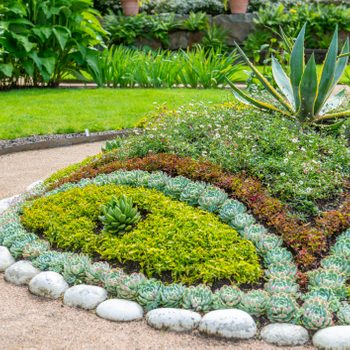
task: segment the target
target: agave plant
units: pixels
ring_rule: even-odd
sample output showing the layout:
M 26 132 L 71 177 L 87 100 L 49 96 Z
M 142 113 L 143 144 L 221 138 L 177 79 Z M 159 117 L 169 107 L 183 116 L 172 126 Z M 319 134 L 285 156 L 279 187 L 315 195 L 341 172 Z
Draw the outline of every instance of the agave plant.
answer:
M 272 57 L 272 72 L 274 80 L 280 91 L 274 88 L 271 84 L 250 61 L 241 48 L 236 44 L 238 51 L 255 74 L 258 79 L 273 98 L 276 104 L 260 101 L 240 90 L 229 81 L 231 87 L 236 98 L 243 103 L 265 110 L 272 111 L 276 111 L 286 116 L 296 118 L 303 123 L 321 123 L 327 121 L 350 116 L 350 111 L 332 112 L 341 105 L 346 91 L 342 90 L 332 97 L 332 93 L 335 87 L 342 75 L 348 63 L 349 49 L 349 37 L 346 41 L 342 48 L 340 55 L 338 55 L 338 29 L 335 30 L 328 52 L 322 67 L 320 76 L 318 76 L 314 54 L 313 53 L 305 66 L 304 44 L 306 25 L 305 23 L 296 39 L 294 45 L 288 45 L 291 52 L 289 66 L 290 75 L 288 76 L 278 61 Z

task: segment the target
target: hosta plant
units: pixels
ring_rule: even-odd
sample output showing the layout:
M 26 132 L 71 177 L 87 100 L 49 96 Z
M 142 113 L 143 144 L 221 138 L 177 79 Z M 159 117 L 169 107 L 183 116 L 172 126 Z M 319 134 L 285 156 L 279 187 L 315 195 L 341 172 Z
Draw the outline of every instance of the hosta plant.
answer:
M 104 225 L 104 231 L 108 233 L 115 234 L 121 234 L 119 233 L 130 231 L 135 224 L 141 219 L 141 215 L 138 211 L 137 207 L 134 207 L 132 199 L 127 197 L 124 195 L 119 198 L 113 197 L 111 201 L 107 204 L 102 207 L 102 214 L 99 218 Z
M 317 71 L 314 53 L 305 65 L 304 43 L 305 37 L 306 23 L 302 28 L 293 46 L 289 45 L 291 53 L 288 70 L 289 76 L 284 70 L 281 64 L 274 58 L 272 58 L 272 72 L 274 80 L 279 89 L 275 89 L 272 84 L 268 81 L 250 61 L 241 48 L 236 44 L 238 51 L 276 103 L 274 104 L 259 100 L 242 91 L 229 82 L 235 97 L 241 102 L 264 110 L 275 111 L 289 117 L 298 119 L 302 123 L 310 124 L 313 123 L 322 123 L 336 119 L 350 116 L 350 111 L 333 112 L 342 104 L 345 94 L 345 89 L 332 96 L 332 92 L 342 75 L 348 63 L 349 49 L 349 39 L 348 37 L 339 54 L 338 41 L 338 30 L 336 29 L 331 42 L 323 65 L 320 74 Z
M 202 285 L 196 286 L 191 286 L 185 290 L 183 297 L 183 308 L 186 309 L 193 310 L 199 312 L 206 312 L 211 311 L 213 298 L 213 294 L 208 286 Z
M 298 320 L 300 316 L 300 312 L 299 307 L 294 297 L 289 294 L 280 293 L 278 294 L 272 295 L 269 301 L 267 308 L 267 317 L 271 322 L 294 323 Z

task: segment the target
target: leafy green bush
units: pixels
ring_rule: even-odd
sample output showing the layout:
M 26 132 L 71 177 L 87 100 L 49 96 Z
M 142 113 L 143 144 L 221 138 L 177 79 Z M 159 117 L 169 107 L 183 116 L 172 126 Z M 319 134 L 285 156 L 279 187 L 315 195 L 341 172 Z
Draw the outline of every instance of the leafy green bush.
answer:
M 272 195 L 276 195 L 298 213 L 304 215 L 316 214 L 318 212 L 317 201 L 327 199 L 342 191 L 343 180 L 350 174 L 350 151 L 345 137 L 336 137 L 306 127 L 302 129 L 293 121 L 277 115 L 272 115 L 236 104 L 227 107 L 198 105 L 180 108 L 176 111 L 162 111 L 145 125 L 145 134 L 137 137 L 132 137 L 119 144 L 119 151 L 122 156 L 143 156 L 151 152 L 166 152 L 198 159 L 204 158 L 233 172 L 244 171 L 261 179 L 267 186 Z
M 270 1 L 260 2 L 259 7 L 255 6 L 258 11 L 256 21 L 257 25 L 255 31 L 250 34 L 246 41 L 247 47 L 251 53 L 256 50 L 260 50 L 261 46 L 266 43 L 272 38 L 281 39 L 276 34 L 281 26 L 290 37 L 295 37 L 302 27 L 304 23 L 308 22 L 308 28 L 306 32 L 306 47 L 312 49 L 321 49 L 328 48 L 332 38 L 332 33 L 337 24 L 340 31 L 350 31 L 350 25 L 348 19 L 350 15 L 350 8 L 349 3 L 344 2 L 344 4 L 322 3 L 315 1 L 275 1 L 273 5 Z M 274 42 L 275 47 L 279 47 L 280 40 Z
M 83 188 L 75 188 L 35 200 L 24 208 L 23 223 L 28 229 L 42 233 L 51 242 L 61 249 L 78 250 L 103 259 L 125 263 L 137 263 L 148 276 L 157 276 L 170 273 L 173 280 L 188 283 L 202 281 L 209 284 L 218 279 L 229 279 L 241 283 L 254 282 L 262 275 L 254 246 L 250 242 L 241 239 L 235 230 L 223 223 L 214 215 L 173 200 L 154 190 L 149 190 L 141 187 L 136 189 L 125 186 L 108 185 L 102 186 L 90 185 Z M 108 202 L 112 196 L 119 197 L 123 194 L 132 198 L 139 209 L 148 212 L 147 217 L 137 225 L 135 229 L 118 237 L 107 232 L 95 233 L 101 205 Z
M 100 86 L 123 87 L 132 87 L 136 85 L 143 87 L 172 87 L 175 85 L 181 84 L 195 88 L 197 87 L 212 88 L 224 83 L 227 77 L 235 81 L 237 73 L 241 69 L 241 65 L 236 62 L 237 56 L 234 52 L 230 54 L 221 53 L 220 49 L 212 49 L 206 50 L 198 47 L 194 50 L 176 52 L 164 51 L 150 51 L 146 52 L 120 46 L 116 46 L 102 52 L 96 51 L 88 55 L 86 70 L 96 83 Z
M 5 85 L 37 85 L 41 83 L 53 86 L 57 85 L 64 75 L 76 69 L 76 55 L 85 56 L 87 48 L 102 42 L 101 36 L 105 33 L 96 17 L 97 13 L 92 8 L 92 0 L 46 0 L 42 1 L 26 0 L 5 0 L 0 8 L 0 82 Z

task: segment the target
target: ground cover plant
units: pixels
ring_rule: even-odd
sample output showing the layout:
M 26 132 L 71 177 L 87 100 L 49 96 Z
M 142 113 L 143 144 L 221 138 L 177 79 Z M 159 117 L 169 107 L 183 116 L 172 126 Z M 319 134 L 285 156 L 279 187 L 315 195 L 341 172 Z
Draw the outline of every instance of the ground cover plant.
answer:
M 88 128 L 91 132 L 126 128 L 134 126 L 158 105 L 166 104 L 171 108 L 176 108 L 182 105 L 196 100 L 220 103 L 229 99 L 229 92 L 221 90 L 159 89 L 120 89 L 116 90 L 108 89 L 61 89 L 57 90 L 47 89 L 30 89 L 1 92 L 0 97 L 0 139 L 12 139 L 34 135 L 64 133 L 84 132 Z M 20 98 L 21 104 L 17 103 Z
M 173 281 L 187 283 L 202 282 L 211 283 L 215 280 L 228 279 L 239 284 L 256 281 L 261 274 L 255 250 L 249 242 L 242 241 L 233 229 L 221 223 L 212 215 L 171 200 L 155 190 L 149 190 L 141 188 L 133 189 L 123 186 L 108 185 L 100 187 L 90 186 L 70 190 L 37 200 L 29 207 L 24 209 L 23 220 L 24 226 L 33 232 L 40 232 L 53 244 L 59 248 L 82 252 L 92 256 L 96 254 L 102 259 L 112 262 L 139 264 L 140 268 L 148 277 L 159 276 L 169 273 Z M 121 194 L 131 198 L 141 212 L 145 213 L 145 217 L 137 223 L 134 228 L 122 234 L 117 233 L 105 224 L 101 234 L 95 234 L 102 205 L 108 204 L 113 195 L 120 199 Z M 163 179 L 159 176 L 154 181 Z

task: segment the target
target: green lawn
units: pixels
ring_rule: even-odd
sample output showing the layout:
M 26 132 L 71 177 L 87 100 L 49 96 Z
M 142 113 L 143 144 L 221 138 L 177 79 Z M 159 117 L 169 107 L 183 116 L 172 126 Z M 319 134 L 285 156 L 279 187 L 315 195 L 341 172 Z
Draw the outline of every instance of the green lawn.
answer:
M 91 131 L 98 131 L 131 127 L 148 113 L 155 109 L 156 105 L 166 104 L 170 109 L 194 101 L 211 101 L 215 103 L 227 101 L 232 99 L 230 92 L 226 90 L 164 89 L 29 89 L 27 90 L 16 90 L 0 92 L 0 139 L 12 139 L 32 135 L 79 132 L 83 131 L 87 128 Z

